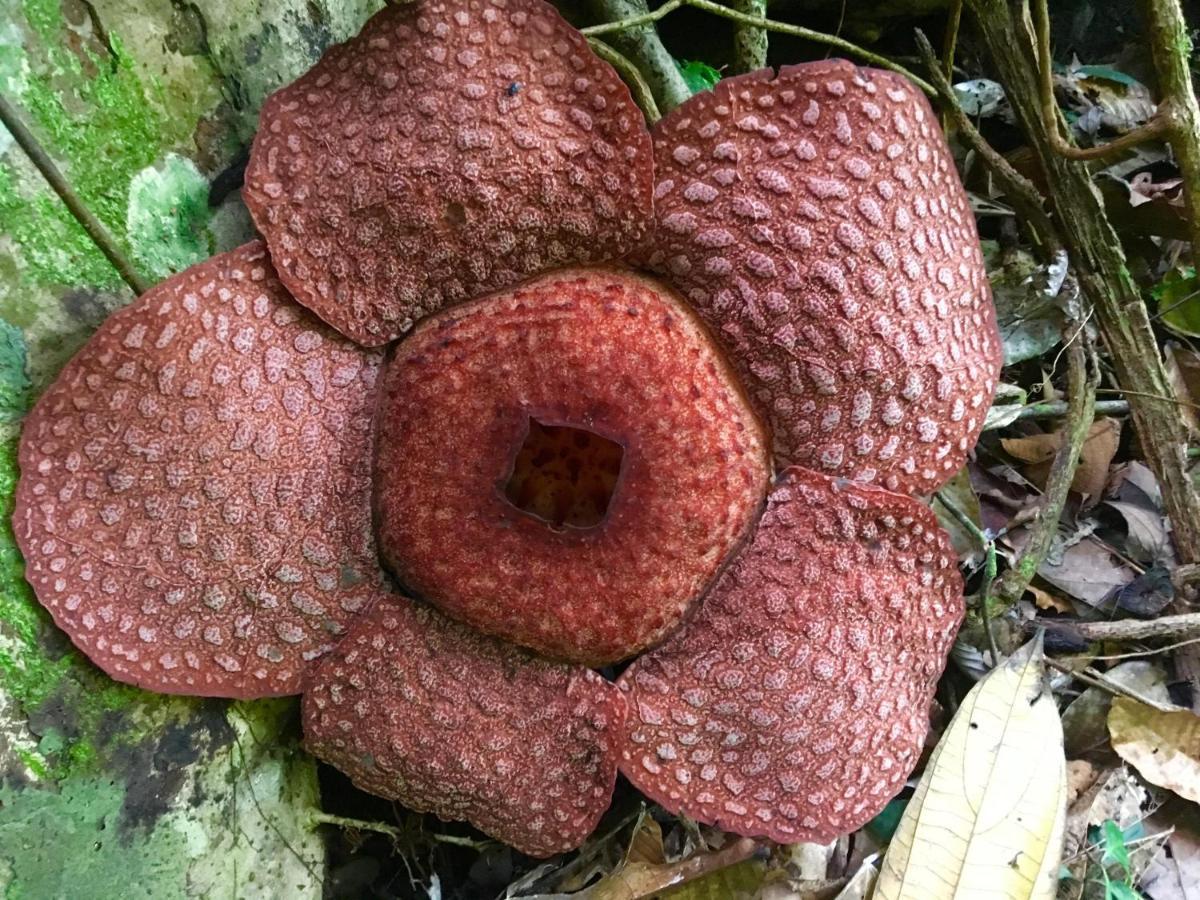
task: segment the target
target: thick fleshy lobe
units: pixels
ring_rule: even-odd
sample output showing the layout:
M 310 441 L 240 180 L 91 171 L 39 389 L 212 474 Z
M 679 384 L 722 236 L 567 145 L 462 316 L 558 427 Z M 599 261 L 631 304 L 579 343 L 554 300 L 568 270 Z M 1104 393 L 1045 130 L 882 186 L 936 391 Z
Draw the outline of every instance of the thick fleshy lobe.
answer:
M 291 301 L 276 278 L 262 245 L 255 242 L 202 263 L 159 285 L 107 320 L 37 403 L 23 425 L 14 529 L 37 597 L 76 644 L 112 677 L 158 692 L 248 698 L 297 693 L 307 663 L 332 647 L 351 618 L 362 609 L 380 581 L 370 524 L 370 427 L 379 357 L 348 342 Z
M 660 640 L 703 589 L 759 511 L 769 480 L 767 440 L 731 372 L 695 314 L 676 295 L 647 278 L 613 268 L 564 270 L 445 312 L 426 321 L 398 347 L 381 381 L 375 469 L 376 515 L 382 556 L 401 583 L 456 619 L 554 658 L 598 665 L 624 658 Z M 514 506 L 504 488 L 532 421 L 585 430 L 624 447 L 620 474 L 602 522 L 590 528 L 556 527 Z
M 799 64 L 728 79 L 676 108 L 655 126 L 656 232 L 642 252 L 643 260 L 681 289 L 726 346 L 760 412 L 773 428 L 776 466 L 799 465 L 913 494 L 933 491 L 961 467 L 981 428 L 999 372 L 1001 349 L 973 215 L 935 118 L 921 92 L 901 76 L 836 60 Z
M 542 0 L 417 0 L 384 8 L 353 40 L 331 49 L 311 71 L 267 99 L 246 172 L 244 197 L 284 282 L 297 299 L 343 333 L 366 345 L 381 345 L 408 330 L 418 319 L 448 304 L 507 286 L 557 266 L 612 260 L 631 250 L 650 224 L 653 168 L 650 140 L 642 116 L 617 74 L 589 50 L 585 39 Z
M 916 764 L 928 726 L 929 704 L 963 614 L 962 584 L 951 544 L 930 510 L 913 499 L 868 486 L 792 467 L 780 476 L 753 538 L 706 596 L 696 616 L 662 646 L 636 660 L 619 679 L 629 702 L 629 739 L 622 752 L 621 770 L 637 788 L 669 810 L 744 835 L 765 837 L 784 843 L 825 842 L 863 826 L 897 793 Z
M 547 856 L 575 848 L 591 833 L 611 800 L 626 709 L 623 697 L 614 685 L 586 668 L 550 663 L 454 623 L 433 610 L 393 595 L 381 599 L 357 621 L 344 641 L 317 668 L 305 691 L 303 709 L 306 744 L 314 754 L 347 773 L 360 788 L 446 820 L 462 820 L 532 856 Z

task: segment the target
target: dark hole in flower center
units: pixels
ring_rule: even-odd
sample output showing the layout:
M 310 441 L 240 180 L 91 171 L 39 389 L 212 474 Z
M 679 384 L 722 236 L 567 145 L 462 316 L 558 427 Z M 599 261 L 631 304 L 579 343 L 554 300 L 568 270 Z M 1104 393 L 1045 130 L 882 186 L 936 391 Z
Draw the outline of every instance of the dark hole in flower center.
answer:
M 504 488 L 505 498 L 517 508 L 555 528 L 570 527 L 584 529 L 599 525 L 605 518 L 619 478 L 624 451 L 620 444 L 585 429 L 561 425 L 547 425 L 531 417 L 527 436 L 516 456 L 511 474 Z

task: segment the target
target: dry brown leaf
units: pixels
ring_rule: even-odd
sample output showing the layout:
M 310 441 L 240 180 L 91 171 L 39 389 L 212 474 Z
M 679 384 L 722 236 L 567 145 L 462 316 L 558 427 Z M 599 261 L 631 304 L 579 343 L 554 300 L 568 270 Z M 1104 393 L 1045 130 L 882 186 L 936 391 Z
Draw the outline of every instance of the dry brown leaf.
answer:
M 1193 435 L 1200 431 L 1200 424 L 1195 407 L 1186 404 L 1200 402 L 1200 354 L 1189 348 L 1168 340 L 1164 348 L 1164 361 L 1167 374 L 1177 397 L 1182 401 L 1177 407 L 1179 414 Z
M 1108 718 L 1108 725 L 1113 747 L 1120 756 L 1136 768 L 1147 781 L 1195 802 L 1200 802 L 1200 717 L 1185 709 L 1164 711 L 1124 697 L 1114 698 Z
M 642 862 L 634 862 L 622 866 L 593 885 L 574 895 L 579 900 L 637 900 L 656 896 L 671 888 L 673 900 L 748 900 L 756 894 L 763 880 L 766 866 L 754 857 L 759 845 L 751 838 L 731 838 L 730 843 L 719 850 L 703 853 L 674 862 L 658 865 Z
M 1085 760 L 1068 760 L 1066 769 L 1067 787 L 1067 804 L 1068 810 L 1073 807 L 1080 796 L 1094 785 L 1099 777 L 1099 770 L 1091 763 Z
M 1048 582 L 1073 597 L 1094 606 L 1098 606 L 1111 597 L 1116 590 L 1132 582 L 1135 576 L 1131 569 L 1116 562 L 1108 551 L 1093 541 L 1086 539 L 1063 550 L 1060 555 L 1051 554 L 1038 569 L 1038 574 Z
M 1068 756 L 1092 755 L 1109 746 L 1109 736 L 1106 723 L 1112 700 L 1112 693 L 1100 687 L 1092 686 L 1087 688 L 1067 706 L 1062 715 L 1065 745 Z M 1161 666 L 1152 660 L 1139 659 L 1122 662 L 1105 672 L 1108 680 L 1128 689 L 1149 700 L 1167 706 L 1171 704 L 1166 673 Z
M 1099 500 L 1108 481 L 1109 467 L 1119 445 L 1121 429 L 1121 421 L 1111 418 L 1103 418 L 1094 422 L 1084 443 L 1072 483 L 1072 490 L 1086 498 L 1086 505 L 1092 505 Z M 1014 438 L 1002 438 L 1001 443 L 1007 453 L 1024 463 L 1026 477 L 1041 488 L 1045 486 L 1054 456 L 1065 440 L 1065 433 L 1060 431 Z
M 1069 859 L 1088 843 L 1087 836 L 1090 829 L 1110 819 L 1124 830 L 1142 818 L 1142 810 L 1150 801 L 1150 793 L 1126 765 L 1100 772 L 1093 784 L 1079 795 L 1067 812 L 1065 829 L 1064 856 Z M 1086 868 L 1086 861 L 1077 857 L 1070 867 L 1077 869 L 1081 864 Z
M 1067 599 L 1059 596 L 1031 584 L 1026 588 L 1033 596 L 1035 604 L 1039 609 L 1056 611 L 1069 614 L 1074 612 L 1074 605 Z

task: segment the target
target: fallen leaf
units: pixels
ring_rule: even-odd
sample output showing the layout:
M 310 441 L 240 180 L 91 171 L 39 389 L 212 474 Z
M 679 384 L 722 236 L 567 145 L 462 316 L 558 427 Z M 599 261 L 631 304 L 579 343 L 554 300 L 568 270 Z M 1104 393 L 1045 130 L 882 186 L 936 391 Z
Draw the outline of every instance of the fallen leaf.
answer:
M 1112 418 L 1102 418 L 1093 423 L 1081 449 L 1080 457 L 1070 489 L 1086 498 L 1085 506 L 1092 505 L 1100 500 L 1109 476 L 1109 467 L 1119 445 L 1121 429 L 1120 421 Z M 1006 452 L 1026 464 L 1025 475 L 1040 487 L 1044 487 L 1055 455 L 1065 440 L 1065 433 L 1061 431 L 1014 438 L 1004 438 L 1000 441 Z
M 1177 798 L 1146 819 L 1146 828 L 1153 832 L 1171 830 L 1164 849 L 1148 866 L 1139 885 L 1145 896 L 1154 900 L 1200 900 L 1200 810 L 1194 805 Z
M 1038 574 L 1051 584 L 1073 597 L 1093 606 L 1099 606 L 1111 598 L 1116 591 L 1134 580 L 1135 575 L 1131 569 L 1117 562 L 1107 550 L 1092 540 L 1087 539 L 1059 551 L 1055 547 L 1038 569 Z
M 959 887 L 1013 900 L 1047 900 L 1054 897 L 1065 819 L 1065 764 L 1061 726 L 1054 699 L 1045 685 L 1041 638 L 1034 639 L 1003 662 L 971 689 L 934 752 L 883 860 L 874 900 L 942 900 L 962 896 Z
M 1108 725 L 1113 747 L 1120 756 L 1136 768 L 1145 780 L 1195 802 L 1200 802 L 1200 718 L 1189 710 L 1163 711 L 1124 697 L 1114 699 L 1108 718 Z
M 949 533 L 954 550 L 961 560 L 972 560 L 982 553 L 982 548 L 972 532 L 968 530 L 950 510 L 946 501 L 953 504 L 980 528 L 980 505 L 979 500 L 972 487 L 968 467 L 963 467 L 955 476 L 937 491 L 939 502 L 933 503 L 932 507 L 942 527 Z
M 1083 793 L 1090 789 L 1097 781 L 1099 777 L 1099 772 L 1093 764 L 1085 760 L 1068 760 L 1066 769 L 1067 786 L 1066 803 L 1069 810 Z
M 723 848 L 665 864 L 634 862 L 625 864 L 585 890 L 571 895 L 578 900 L 635 900 L 657 896 L 670 888 L 672 900 L 736 900 L 753 897 L 761 886 L 765 872 L 765 864 L 754 856 L 759 846 L 752 838 L 732 838 Z
M 1118 512 L 1125 521 L 1127 528 L 1127 548 L 1131 555 L 1147 561 L 1158 561 L 1166 558 L 1170 547 L 1165 519 L 1159 511 L 1146 508 L 1135 503 L 1118 501 L 1106 501 L 1106 504 Z
M 1067 754 L 1072 757 L 1092 754 L 1108 745 L 1107 717 L 1112 703 L 1112 694 L 1103 688 L 1090 686 L 1066 707 L 1062 715 L 1062 724 Z M 1133 691 L 1149 700 L 1167 705 L 1171 704 L 1166 674 L 1162 667 L 1153 660 L 1125 660 L 1105 672 L 1109 680 Z
M 1026 588 L 1033 596 L 1035 604 L 1039 609 L 1056 611 L 1069 614 L 1074 612 L 1075 606 L 1068 600 L 1031 584 Z
M 1137 576 L 1131 583 L 1119 589 L 1114 596 L 1118 607 L 1123 610 L 1141 618 L 1152 618 L 1161 613 L 1174 598 L 1174 589 L 1169 570 L 1162 566 L 1154 566 Z
M 1144 815 L 1143 809 L 1151 803 L 1150 793 L 1127 766 L 1121 765 L 1100 774 L 1093 784 L 1079 795 L 1067 810 L 1064 840 L 1064 853 L 1071 869 L 1081 873 L 1087 869 L 1087 859 L 1077 855 L 1081 849 L 1087 846 L 1089 830 L 1107 821 L 1114 822 L 1123 829 L 1140 821 Z

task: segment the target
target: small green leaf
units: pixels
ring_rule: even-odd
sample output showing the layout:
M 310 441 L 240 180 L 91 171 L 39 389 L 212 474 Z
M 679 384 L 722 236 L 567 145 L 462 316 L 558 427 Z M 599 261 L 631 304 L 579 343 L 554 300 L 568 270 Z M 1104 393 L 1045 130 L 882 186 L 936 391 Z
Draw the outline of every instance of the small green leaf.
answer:
M 882 845 L 890 841 L 897 828 L 911 796 L 906 793 L 900 797 L 894 798 L 866 825 L 866 829 L 872 838 Z
M 676 64 L 686 84 L 693 94 L 699 93 L 713 88 L 721 78 L 720 71 L 701 61 L 676 60 Z
M 1151 294 L 1157 303 L 1157 315 L 1164 325 L 1176 333 L 1190 337 L 1200 337 L 1200 282 L 1193 268 L 1171 270 L 1157 285 L 1151 289 Z
M 1106 883 L 1106 900 L 1145 900 L 1142 894 L 1126 883 L 1110 881 Z
M 1120 84 L 1127 87 L 1135 87 L 1141 85 L 1136 79 L 1123 72 L 1107 66 L 1097 65 L 1080 65 L 1072 69 L 1072 73 L 1094 79 L 1101 79 Z
M 1127 873 L 1130 868 L 1130 860 L 1123 833 L 1119 826 L 1112 820 L 1108 820 L 1103 823 L 1103 831 L 1105 851 L 1105 864 L 1110 861 L 1118 863 Z

